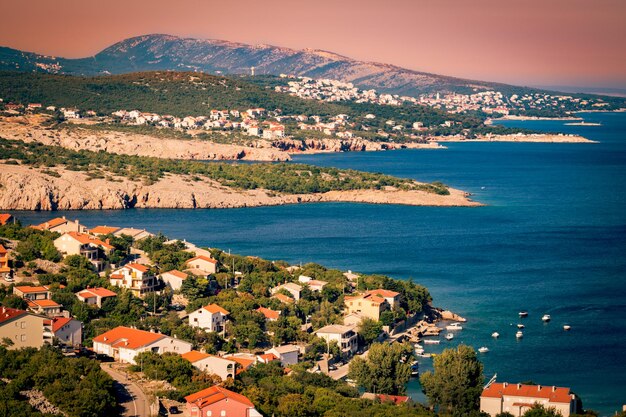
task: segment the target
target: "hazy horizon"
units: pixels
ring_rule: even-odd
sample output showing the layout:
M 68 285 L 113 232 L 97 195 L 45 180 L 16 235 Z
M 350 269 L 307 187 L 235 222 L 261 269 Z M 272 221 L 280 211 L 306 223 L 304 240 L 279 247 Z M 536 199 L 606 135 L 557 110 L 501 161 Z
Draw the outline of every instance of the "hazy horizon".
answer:
M 392 0 L 383 4 L 350 0 L 337 4 L 328 0 L 321 0 L 312 5 L 275 0 L 261 4 L 244 1 L 235 4 L 185 0 L 174 3 L 163 0 L 127 2 L 115 0 L 97 4 L 68 0 L 60 4 L 36 0 L 28 3 L 9 3 L 0 17 L 0 45 L 30 52 L 69 58 L 80 58 L 94 55 L 112 44 L 131 37 L 154 33 L 203 39 L 217 39 L 250 44 L 268 44 L 296 49 L 310 48 L 327 50 L 359 60 L 380 62 L 420 71 L 463 78 L 529 86 L 568 86 L 585 89 L 602 88 L 626 89 L 626 54 L 622 45 L 626 38 L 626 3 L 619 0 L 600 0 L 592 3 L 584 0 L 528 0 L 522 5 L 492 0 L 463 1 L 459 0 Z

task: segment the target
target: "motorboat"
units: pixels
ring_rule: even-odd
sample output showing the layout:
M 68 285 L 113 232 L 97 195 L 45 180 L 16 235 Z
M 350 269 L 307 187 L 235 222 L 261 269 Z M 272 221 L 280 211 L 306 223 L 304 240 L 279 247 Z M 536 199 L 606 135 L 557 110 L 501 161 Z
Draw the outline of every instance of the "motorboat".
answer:
M 411 365 L 411 375 L 414 376 L 418 376 L 419 374 L 419 363 L 416 361 L 414 361 Z
M 433 345 L 440 344 L 440 340 L 436 339 L 427 339 L 422 342 L 425 344 Z
M 523 333 L 522 331 L 518 331 L 516 334 L 516 338 L 520 339 L 521 338 L 523 337 Z
M 569 325 L 564 325 L 563 328 L 566 332 L 567 331 L 571 330 L 571 326 Z
M 448 341 L 452 340 L 454 338 L 454 334 L 450 333 L 447 333 L 445 337 Z
M 495 332 L 490 335 L 494 338 L 497 338 L 501 335 L 497 332 Z
M 551 316 L 549 314 L 545 314 L 542 318 L 542 321 L 547 322 L 549 322 L 551 320 Z
M 423 358 L 430 358 L 432 355 L 430 353 L 426 353 L 422 352 L 423 353 L 416 353 L 416 356 Z
M 519 317 L 522 318 L 524 318 L 528 316 L 528 312 L 526 311 L 520 311 L 519 313 Z
M 518 329 L 524 329 L 525 327 L 525 325 L 521 324 L 517 324 Z
M 488 348 L 484 346 L 482 347 L 481 347 L 477 350 L 481 353 L 485 353 L 489 352 L 489 348 Z
M 456 322 L 458 323 L 453 323 L 449 325 L 446 326 L 446 330 L 451 331 L 462 330 L 463 328 L 460 324 L 460 323 Z

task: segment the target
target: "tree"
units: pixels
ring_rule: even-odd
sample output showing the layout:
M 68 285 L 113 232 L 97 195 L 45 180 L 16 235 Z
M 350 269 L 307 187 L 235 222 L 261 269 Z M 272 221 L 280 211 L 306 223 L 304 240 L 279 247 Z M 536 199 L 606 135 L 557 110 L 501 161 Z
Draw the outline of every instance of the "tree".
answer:
M 535 403 L 530 409 L 523 414 L 523 417 L 562 417 L 562 414 L 553 407 L 545 407 L 543 404 Z
M 413 351 L 413 346 L 408 343 L 395 343 L 391 344 L 383 343 L 374 343 L 369 350 L 367 360 L 357 356 L 351 361 L 349 369 L 349 377 L 355 380 L 359 386 L 370 392 L 389 394 L 395 395 L 404 393 L 406 389 L 406 385 L 411 375 L 411 366 L 410 361 Z
M 366 317 L 362 320 L 360 324 L 358 333 L 367 345 L 371 344 L 380 334 L 382 330 L 382 323 Z
M 463 415 L 479 408 L 479 401 L 483 384 L 483 366 L 478 359 L 473 348 L 465 345 L 460 345 L 455 349 L 447 349 L 441 354 L 436 356 L 433 361 L 434 372 L 428 371 L 419 378 L 424 391 L 431 403 L 450 412 L 454 415 Z

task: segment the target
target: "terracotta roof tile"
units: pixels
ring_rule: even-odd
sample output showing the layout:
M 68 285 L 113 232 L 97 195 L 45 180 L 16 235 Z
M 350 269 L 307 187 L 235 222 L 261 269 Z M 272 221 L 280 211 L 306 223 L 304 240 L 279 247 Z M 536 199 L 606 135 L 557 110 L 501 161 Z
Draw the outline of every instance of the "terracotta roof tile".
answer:
M 95 337 L 93 341 L 105 344 L 121 346 L 130 349 L 136 349 L 147 345 L 157 341 L 166 336 L 159 333 L 154 333 L 146 331 L 120 326 Z
M 484 390 L 481 396 L 486 397 L 500 398 L 504 395 L 531 398 L 538 398 L 547 399 L 551 402 L 568 403 L 571 401 L 570 390 L 569 388 L 535 385 L 500 383 L 494 383 Z
M 22 310 L 5 307 L 0 307 L 0 324 L 21 316 L 28 313 L 26 311 Z
M 226 315 L 230 314 L 229 312 L 220 306 L 216 304 L 211 304 L 204 307 L 203 308 L 213 314 L 220 313 L 224 315 Z
M 280 311 L 275 311 L 264 307 L 260 307 L 255 311 L 258 311 L 262 313 L 265 317 L 267 319 L 277 320 L 278 319 L 280 315 Z
M 213 259 L 203 255 L 202 255 L 191 258 L 187 262 L 187 263 L 197 260 L 202 260 L 213 264 L 217 264 L 218 263 L 217 260 Z
M 194 403 L 202 408 L 220 401 L 224 399 L 227 399 L 244 404 L 250 407 L 254 407 L 253 403 L 246 397 L 240 394 L 231 391 L 216 385 L 185 397 L 186 403 Z
M 203 359 L 210 357 L 210 355 L 205 353 L 204 353 L 194 350 L 191 351 L 183 354 L 180 356 L 192 363 L 196 362 Z

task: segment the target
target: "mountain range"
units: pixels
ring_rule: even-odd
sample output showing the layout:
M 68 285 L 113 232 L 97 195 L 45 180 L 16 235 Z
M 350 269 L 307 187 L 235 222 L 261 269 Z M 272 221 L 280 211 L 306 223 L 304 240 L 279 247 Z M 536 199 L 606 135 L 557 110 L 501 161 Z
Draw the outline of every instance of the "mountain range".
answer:
M 278 75 L 282 73 L 315 78 L 326 78 L 350 82 L 362 89 L 375 89 L 381 92 L 413 96 L 430 92 L 454 92 L 465 93 L 478 89 L 495 89 L 502 91 L 523 89 L 502 84 L 468 80 L 416 71 L 382 63 L 359 61 L 327 51 L 310 49 L 298 50 L 268 45 L 253 45 L 217 40 L 204 40 L 157 34 L 152 34 L 125 39 L 88 58 L 72 59 L 47 56 L 0 46 L 0 70 L 31 71 L 85 76 L 157 70 L 198 71 L 216 74 L 250 74 L 253 66 L 256 74 Z

